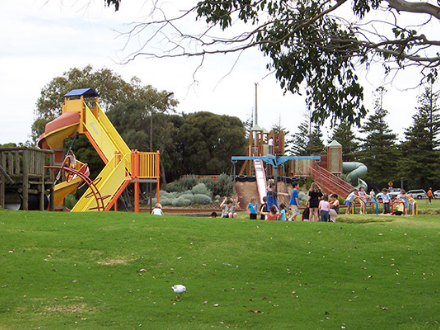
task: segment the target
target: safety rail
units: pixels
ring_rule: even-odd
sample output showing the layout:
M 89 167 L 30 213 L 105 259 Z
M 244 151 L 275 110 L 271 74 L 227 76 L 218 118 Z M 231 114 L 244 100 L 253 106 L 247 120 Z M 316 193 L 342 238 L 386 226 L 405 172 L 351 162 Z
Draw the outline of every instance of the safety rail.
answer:
M 322 188 L 327 191 L 336 193 L 345 199 L 354 187 L 347 182 L 338 177 L 322 167 L 313 168 L 309 166 L 308 167 L 312 175 L 314 181 L 323 186 Z
M 132 175 L 142 179 L 155 178 L 155 179 L 159 178 L 160 173 L 159 172 L 160 151 L 154 152 L 140 152 L 135 149 L 132 153 L 132 165 L 133 171 Z

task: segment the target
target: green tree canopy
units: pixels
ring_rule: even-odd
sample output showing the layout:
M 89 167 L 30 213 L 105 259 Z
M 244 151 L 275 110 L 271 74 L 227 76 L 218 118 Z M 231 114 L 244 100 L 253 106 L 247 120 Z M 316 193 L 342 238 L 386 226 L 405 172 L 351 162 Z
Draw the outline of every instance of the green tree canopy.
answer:
M 389 112 L 383 108 L 383 98 L 386 92 L 382 87 L 377 90 L 378 94 L 375 104 L 375 112 L 368 117 L 365 123 L 361 127 L 360 132 L 366 135 L 361 140 L 361 150 L 359 153 L 359 160 L 367 166 L 368 170 L 365 179 L 373 181 L 382 186 L 388 186 L 388 181 L 396 181 L 399 177 L 397 167 L 400 153 L 397 147 L 397 136 L 389 127 L 385 119 Z
M 310 117 L 305 120 L 297 127 L 299 132 L 294 135 L 292 141 L 292 153 L 296 156 L 307 156 L 321 154 L 325 153 L 325 148 L 324 143 L 322 139 L 323 135 L 319 126 L 311 122 Z
M 32 126 L 31 138 L 35 143 L 44 130 L 45 124 L 59 116 L 62 111 L 63 96 L 72 89 L 85 88 L 93 88 L 100 96 L 100 106 L 104 111 L 108 110 L 112 105 L 134 99 L 140 101 L 145 102 L 146 105 L 154 102 L 162 95 L 150 86 L 142 86 L 139 78 L 133 77 L 130 82 L 126 82 L 122 77 L 111 70 L 105 68 L 96 70 L 89 65 L 81 69 L 77 68 L 73 68 L 66 72 L 64 72 L 62 76 L 53 78 L 46 86 L 44 86 L 36 103 L 35 113 L 37 117 Z
M 440 92 L 434 92 L 432 86 L 426 87 L 422 95 L 418 96 L 418 103 L 417 112 L 413 117 L 413 122 L 411 126 L 405 130 L 405 140 L 402 144 L 402 148 L 403 156 L 399 166 L 402 177 L 408 182 L 410 187 L 415 188 L 424 188 L 426 189 L 435 184 L 440 184 L 440 169 L 437 162 L 440 158 L 440 152 L 439 148 L 440 144 L 439 138 L 440 128 L 440 109 L 439 104 Z
M 205 56 L 215 53 L 238 53 L 250 48 L 257 48 L 268 58 L 267 69 L 274 72 L 283 90 L 298 93 L 305 87 L 307 102 L 313 105 L 313 121 L 322 124 L 325 119 L 342 120 L 358 124 L 367 113 L 363 105 L 363 90 L 356 72 L 357 66 L 364 65 L 367 69 L 371 63 L 381 62 L 386 74 L 410 66 L 419 66 L 422 80 L 433 80 L 437 75 L 440 59 L 438 48 L 440 44 L 437 33 L 440 14 L 438 3 L 418 2 L 402 0 L 346 0 L 334 1 L 310 0 L 300 1 L 278 0 L 238 0 L 222 1 L 200 0 L 191 8 L 181 10 L 174 16 L 161 7 L 161 1 L 155 2 L 150 18 L 143 22 L 133 24 L 127 33 L 128 37 L 144 33 L 151 33 L 144 37 L 145 42 L 126 60 L 130 61 L 137 57 L 156 58 L 200 56 L 202 64 Z M 190 29 L 187 18 L 199 21 L 203 27 L 199 34 Z M 106 4 L 118 7 L 123 0 L 106 0 Z M 404 20 L 402 12 L 412 14 L 415 20 Z M 366 16 L 372 11 L 375 19 Z M 156 47 L 160 41 L 163 47 Z M 427 26 L 435 26 L 431 31 Z M 162 17 L 157 19 L 155 13 Z M 417 19 L 420 24 L 415 26 Z
M 342 122 L 334 128 L 332 136 L 329 138 L 329 142 L 336 141 L 342 145 L 342 161 L 346 162 L 356 161 L 356 153 L 359 149 L 359 143 L 353 130 L 352 125 L 345 122 Z
M 187 174 L 216 174 L 229 171 L 231 165 L 231 156 L 245 154 L 245 149 L 247 144 L 245 131 L 243 124 L 239 118 L 225 115 L 218 115 L 204 111 L 193 113 L 188 115 L 179 130 L 178 139 L 182 145 L 182 159 L 184 170 Z

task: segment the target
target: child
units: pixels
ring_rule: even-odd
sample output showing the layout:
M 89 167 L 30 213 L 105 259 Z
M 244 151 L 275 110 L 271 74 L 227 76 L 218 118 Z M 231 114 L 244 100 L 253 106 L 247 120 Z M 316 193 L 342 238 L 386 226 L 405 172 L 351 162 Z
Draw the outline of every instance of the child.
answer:
M 303 212 L 302 217 L 302 221 L 309 221 L 310 210 L 306 205 L 306 207 Z
M 160 203 L 156 203 L 154 208 L 151 213 L 151 214 L 156 215 L 162 216 L 163 214 L 162 207 Z
M 413 213 L 414 203 L 413 195 L 412 194 L 408 194 L 408 205 L 409 203 L 408 214 L 412 215 L 411 214 Z
M 290 204 L 292 214 L 291 221 L 295 221 L 296 220 L 296 216 L 300 214 L 299 207 L 299 203 L 298 190 L 299 186 L 298 182 L 295 182 L 292 184 L 293 188 L 291 195 Z
M 221 202 L 220 206 L 223 210 L 222 211 L 222 218 L 235 218 L 237 217 L 237 213 L 235 211 L 235 206 L 233 206 L 233 200 L 226 197 L 222 203 Z
M 285 205 L 286 204 L 282 203 L 280 205 L 280 210 L 279 214 L 280 212 L 279 220 L 282 221 L 286 221 L 287 219 L 286 214 L 286 210 Z
M 383 207 L 383 213 L 381 214 L 388 214 L 391 212 L 390 207 L 390 202 L 391 198 L 389 194 L 388 195 L 388 190 L 385 188 L 382 189 L 383 197 L 382 195 Z
M 354 188 L 348 196 L 344 202 L 344 205 L 348 206 L 347 207 L 346 214 L 349 214 L 353 206 L 353 202 L 355 197 L 356 197 L 358 190 L 359 189 Z
M 330 206 L 328 200 L 328 196 L 327 194 L 323 194 L 323 197 L 321 201 L 320 199 L 319 205 L 319 209 L 321 216 L 320 222 L 328 222 L 329 220 L 329 216 Z
M 404 215 L 406 215 L 408 211 L 409 206 L 407 198 L 409 198 L 408 197 L 405 190 L 403 189 L 402 188 L 400 192 L 399 199 L 400 201 L 404 202 L 404 207 L 405 205 L 404 211 Z
M 279 216 L 278 210 L 275 205 L 273 205 L 270 207 L 270 211 L 266 216 L 266 220 L 277 220 L 278 214 Z
M 365 189 L 365 188 L 361 186 L 359 189 L 358 194 L 359 198 L 363 201 L 364 205 L 365 207 L 365 205 L 369 199 L 369 196 L 366 194 Z M 363 214 L 363 209 L 361 206 L 360 214 Z
M 329 203 L 330 205 L 330 209 L 329 214 L 330 218 L 330 222 L 336 222 L 336 219 L 339 213 L 339 204 L 338 195 L 334 193 L 330 196 L 331 200 Z
M 260 220 L 265 220 L 268 209 L 267 211 L 267 200 L 265 195 L 263 198 L 263 204 L 261 204 L 260 209 Z
M 250 219 L 253 220 L 257 219 L 257 208 L 258 206 L 256 202 L 256 198 L 253 197 L 250 202 L 247 206 L 247 210 L 250 216 Z
M 374 189 L 371 189 L 370 194 L 370 199 L 373 200 L 375 199 L 375 194 Z

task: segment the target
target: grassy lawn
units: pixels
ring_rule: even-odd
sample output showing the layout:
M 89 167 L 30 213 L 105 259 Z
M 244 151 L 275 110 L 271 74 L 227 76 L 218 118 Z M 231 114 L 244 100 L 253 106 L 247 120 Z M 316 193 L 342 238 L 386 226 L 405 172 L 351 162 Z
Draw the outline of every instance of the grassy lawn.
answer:
M 440 216 L 426 215 L 400 217 L 365 215 L 340 216 L 337 223 L 285 222 L 248 220 L 243 213 L 240 219 L 217 219 L 169 216 L 159 217 L 150 215 L 116 212 L 66 213 L 33 212 L 0 210 L 0 329 L 287 329 L 438 329 L 440 320 Z M 170 287 L 176 284 L 186 285 L 188 292 L 179 300 Z

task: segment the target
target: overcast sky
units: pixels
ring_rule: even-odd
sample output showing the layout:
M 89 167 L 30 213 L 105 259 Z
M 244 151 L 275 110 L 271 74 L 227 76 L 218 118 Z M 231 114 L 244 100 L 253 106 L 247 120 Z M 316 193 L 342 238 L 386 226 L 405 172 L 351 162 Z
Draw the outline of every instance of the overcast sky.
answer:
M 127 81 L 133 76 L 139 77 L 144 85 L 151 85 L 159 90 L 174 91 L 174 96 L 180 103 L 176 111 L 188 113 L 201 110 L 236 116 L 243 120 L 249 118 L 255 105 L 255 83 L 258 83 L 258 124 L 268 129 L 279 121 L 292 133 L 296 132 L 299 124 L 303 121 L 306 109 L 304 99 L 300 96 L 289 94 L 284 95 L 275 79 L 265 68 L 268 61 L 256 50 L 245 51 L 234 67 L 236 56 L 217 55 L 207 58 L 196 76 L 197 81 L 194 85 L 193 74 L 199 63 L 198 58 L 162 59 L 145 59 L 141 57 L 125 65 L 120 65 L 120 59 L 128 55 L 129 49 L 124 50 L 126 40 L 116 32 L 127 30 L 127 22 L 144 21 L 149 12 L 149 7 L 144 0 L 123 0 L 120 11 L 115 13 L 113 9 L 104 7 L 104 0 L 83 1 L 39 0 L 4 1 L 0 15 L 0 90 L 1 96 L 0 143 L 15 142 L 24 142 L 29 138 L 31 126 L 36 117 L 34 111 L 41 89 L 54 78 L 75 67 L 80 68 L 90 64 L 96 69 L 108 68 L 118 73 Z M 391 112 L 387 120 L 393 131 L 403 137 L 403 129 L 411 124 L 417 103 L 416 96 L 421 93 L 419 89 L 408 90 L 407 86 L 413 86 L 419 77 L 408 75 L 384 87 L 389 91 L 384 100 L 384 108 Z M 364 71 L 360 75 L 364 83 L 366 107 L 372 111 L 374 100 L 373 91 L 381 85 L 381 70 L 374 69 L 368 73 Z M 323 128 L 323 134 L 327 133 L 328 129 Z

